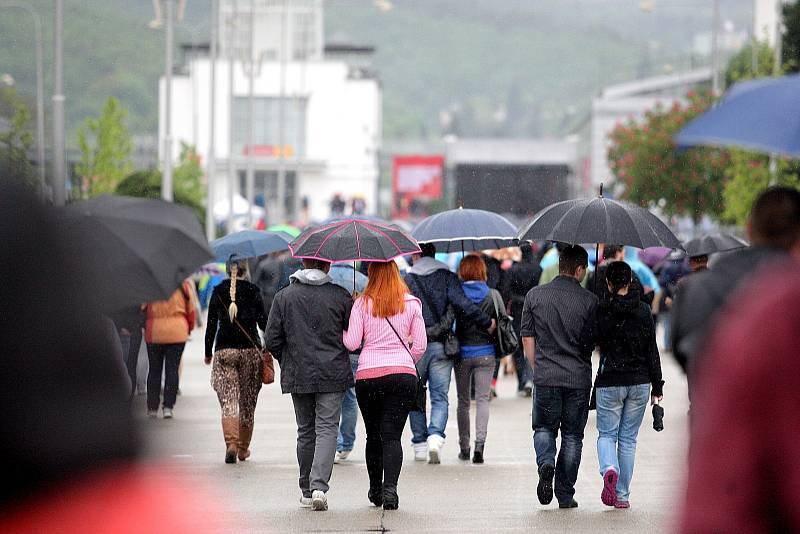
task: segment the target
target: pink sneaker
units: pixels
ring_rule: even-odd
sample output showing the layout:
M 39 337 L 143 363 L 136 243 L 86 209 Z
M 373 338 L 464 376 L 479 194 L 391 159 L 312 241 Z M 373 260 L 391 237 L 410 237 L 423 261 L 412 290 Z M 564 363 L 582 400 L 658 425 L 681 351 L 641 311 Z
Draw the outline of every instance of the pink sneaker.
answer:
M 617 501 L 613 506 L 617 509 L 629 509 L 631 504 L 627 501 Z
M 616 470 L 612 468 L 608 468 L 603 475 L 603 489 L 601 495 L 602 502 L 607 506 L 615 507 L 617 503 L 616 486 L 618 479 L 618 474 Z

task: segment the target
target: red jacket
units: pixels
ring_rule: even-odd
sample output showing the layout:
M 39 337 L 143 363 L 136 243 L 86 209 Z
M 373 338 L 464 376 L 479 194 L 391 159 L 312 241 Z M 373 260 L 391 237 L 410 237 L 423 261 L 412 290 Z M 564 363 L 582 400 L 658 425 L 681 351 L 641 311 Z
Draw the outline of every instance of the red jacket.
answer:
M 800 532 L 800 365 L 800 266 L 795 263 L 767 273 L 732 297 L 707 350 L 708 357 L 700 371 L 696 396 L 692 406 L 692 445 L 690 453 L 688 487 L 681 529 L 683 533 L 764 532 Z

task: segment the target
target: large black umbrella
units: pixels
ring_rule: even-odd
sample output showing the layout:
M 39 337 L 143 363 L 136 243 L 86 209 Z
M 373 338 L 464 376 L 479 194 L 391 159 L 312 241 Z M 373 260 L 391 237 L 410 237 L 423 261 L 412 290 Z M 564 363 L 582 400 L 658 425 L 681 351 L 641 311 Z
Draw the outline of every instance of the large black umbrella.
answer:
M 517 228 L 504 217 L 496 213 L 484 210 L 459 208 L 432 215 L 421 221 L 411 233 L 419 243 L 434 243 L 438 252 L 472 251 L 503 248 L 517 244 Z
M 91 200 L 73 203 L 65 209 L 65 218 L 71 246 L 91 267 L 98 289 L 104 296 L 104 306 L 108 312 L 146 302 L 168 298 L 192 272 L 214 258 L 197 217 L 189 208 L 159 200 L 114 196 L 102 196 Z
M 321 227 L 306 230 L 288 246 L 294 257 L 304 259 L 315 259 L 331 262 L 376 261 L 392 261 L 395 257 L 421 252 L 415 239 L 396 226 L 364 220 L 352 219 L 332 223 Z
M 684 244 L 684 249 L 689 257 L 703 256 L 715 253 L 729 251 L 744 248 L 749 246 L 747 242 L 737 237 L 728 234 L 718 233 L 692 239 L 688 241 Z

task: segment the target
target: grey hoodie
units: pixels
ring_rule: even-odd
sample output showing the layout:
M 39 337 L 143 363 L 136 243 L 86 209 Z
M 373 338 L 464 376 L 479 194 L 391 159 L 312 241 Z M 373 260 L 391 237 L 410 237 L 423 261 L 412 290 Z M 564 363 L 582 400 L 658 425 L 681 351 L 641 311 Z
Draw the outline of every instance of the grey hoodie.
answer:
M 413 266 L 409 271 L 409 273 L 419 276 L 425 276 L 439 270 L 450 270 L 448 265 L 431 257 L 421 257 L 419 260 L 415 261 Z
M 317 269 L 300 269 L 290 276 L 290 281 L 295 281 L 303 284 L 320 286 L 333 281 L 331 277 L 326 273 Z

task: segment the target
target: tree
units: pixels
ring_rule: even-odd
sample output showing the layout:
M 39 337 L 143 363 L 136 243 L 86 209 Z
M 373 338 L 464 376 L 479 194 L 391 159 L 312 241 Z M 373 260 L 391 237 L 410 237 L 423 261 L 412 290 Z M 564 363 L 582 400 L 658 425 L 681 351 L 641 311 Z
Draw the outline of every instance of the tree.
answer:
M 133 148 L 133 144 L 126 123 L 127 112 L 116 98 L 108 97 L 99 118 L 88 118 L 78 132 L 78 142 L 81 153 L 81 160 L 75 171 L 83 178 L 84 194 L 89 197 L 113 193 L 123 178 L 132 172 L 133 166 L 130 158 Z
M 756 43 L 756 68 L 754 73 L 753 66 L 753 45 L 749 44 L 744 47 L 730 59 L 725 73 L 726 85 L 728 87 L 740 81 L 772 75 L 775 61 L 775 55 L 773 50 L 768 43 L 762 42 Z
M 659 204 L 668 215 L 688 215 L 698 222 L 704 214 L 716 216 L 722 212 L 722 190 L 728 158 L 724 151 L 706 148 L 694 148 L 686 150 L 677 150 L 672 137 L 689 121 L 707 109 L 713 101 L 713 97 L 706 93 L 689 92 L 685 102 L 676 102 L 669 108 L 658 106 L 645 114 L 644 120 L 639 122 L 632 120 L 615 128 L 610 135 L 612 144 L 608 154 L 610 166 L 616 177 L 625 186 L 623 197 L 642 206 Z
M 800 72 L 800 2 L 795 1 L 783 5 L 783 24 L 785 28 L 782 41 L 782 62 L 784 71 L 789 73 Z
M 770 186 L 772 175 L 769 166 L 769 157 L 764 154 L 742 150 L 732 150 L 730 157 L 730 164 L 726 172 L 728 179 L 723 192 L 725 207 L 722 218 L 727 222 L 742 226 L 747 222 L 752 205 L 760 193 Z M 788 186 L 800 189 L 800 177 L 798 164 L 779 158 L 776 162 L 775 181 L 776 185 Z
M 22 181 L 33 188 L 37 181 L 33 167 L 28 158 L 28 153 L 33 143 L 33 136 L 30 130 L 31 113 L 29 108 L 13 87 L 0 87 L 0 172 L 4 176 L 12 176 Z

